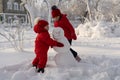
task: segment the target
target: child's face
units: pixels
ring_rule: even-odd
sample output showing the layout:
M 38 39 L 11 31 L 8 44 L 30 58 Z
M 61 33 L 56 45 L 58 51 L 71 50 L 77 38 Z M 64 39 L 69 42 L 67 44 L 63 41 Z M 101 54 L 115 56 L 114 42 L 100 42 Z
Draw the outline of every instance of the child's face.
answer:
M 54 21 L 58 21 L 60 17 L 61 16 L 56 16 L 58 17 L 54 17 L 53 20 Z
M 44 29 L 49 30 L 49 26 L 48 25 L 44 27 Z

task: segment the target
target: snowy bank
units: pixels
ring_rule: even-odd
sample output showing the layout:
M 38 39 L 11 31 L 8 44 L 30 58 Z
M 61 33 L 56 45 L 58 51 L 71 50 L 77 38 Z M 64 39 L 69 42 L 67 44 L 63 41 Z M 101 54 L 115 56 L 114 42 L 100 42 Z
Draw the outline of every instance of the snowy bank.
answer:
M 84 24 L 80 24 L 76 29 L 76 32 L 78 36 L 83 37 L 99 38 L 112 37 L 120 37 L 120 23 L 117 22 L 115 23 L 102 21 L 100 22 L 88 22 Z
M 120 72 L 119 74 L 120 69 L 120 65 L 119 63 L 120 59 L 118 58 L 112 58 L 104 56 L 93 56 L 95 57 L 91 56 L 82 56 L 82 60 L 77 67 L 62 68 L 58 67 L 54 64 L 53 60 L 49 60 L 46 70 L 44 74 L 38 73 L 35 72 L 35 68 L 33 68 L 29 62 L 31 62 L 31 59 L 30 61 L 26 61 L 18 64 L 5 67 L 1 68 L 0 69 L 0 79 L 3 80 L 80 80 L 78 79 L 85 80 L 119 80 L 120 78 Z

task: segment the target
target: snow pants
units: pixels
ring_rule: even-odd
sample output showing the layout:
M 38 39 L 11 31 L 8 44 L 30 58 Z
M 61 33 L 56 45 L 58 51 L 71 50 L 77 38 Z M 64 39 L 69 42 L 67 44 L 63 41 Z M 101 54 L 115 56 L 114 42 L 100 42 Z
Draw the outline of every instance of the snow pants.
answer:
M 37 68 L 45 68 L 47 60 L 47 53 L 44 53 L 36 52 L 36 56 L 33 61 L 32 64 L 35 66 L 37 66 Z
M 75 59 L 77 55 L 77 52 L 72 49 L 71 47 L 70 50 L 73 55 Z M 70 44 L 71 46 L 72 44 L 72 40 L 68 40 Z

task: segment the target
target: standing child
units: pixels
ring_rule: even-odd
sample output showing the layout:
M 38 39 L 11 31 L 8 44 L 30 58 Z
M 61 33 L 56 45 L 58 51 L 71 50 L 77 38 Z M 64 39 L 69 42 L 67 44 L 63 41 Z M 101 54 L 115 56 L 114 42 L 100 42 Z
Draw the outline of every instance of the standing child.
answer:
M 65 14 L 62 14 L 58 8 L 54 5 L 53 7 L 52 5 L 52 12 L 51 12 L 53 20 L 54 20 L 54 27 L 59 27 L 63 29 L 65 34 L 64 33 L 65 36 L 68 40 L 71 46 L 72 42 L 72 39 L 76 40 L 77 38 L 73 27 L 67 18 Z M 78 56 L 76 51 L 74 51 L 71 47 L 70 50 L 75 58 L 78 62 L 81 60 L 79 56 Z
M 50 46 L 54 46 L 63 47 L 64 45 L 63 44 L 56 41 L 55 41 L 51 38 L 50 37 L 48 30 L 49 29 L 48 24 L 48 22 L 44 20 L 38 20 L 37 24 L 34 26 L 34 30 L 37 34 L 37 36 L 35 42 L 35 51 L 34 49 L 36 56 L 32 63 L 34 67 L 38 68 L 37 69 L 37 72 L 41 72 L 44 73 L 44 69 L 46 65 L 47 59 L 47 54 L 49 47 Z

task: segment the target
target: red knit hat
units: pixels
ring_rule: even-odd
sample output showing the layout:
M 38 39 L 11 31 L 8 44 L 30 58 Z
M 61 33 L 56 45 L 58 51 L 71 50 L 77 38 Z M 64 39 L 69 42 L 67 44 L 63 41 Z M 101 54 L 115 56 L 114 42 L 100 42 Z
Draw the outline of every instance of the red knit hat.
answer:
M 54 18 L 61 15 L 61 13 L 59 9 L 53 9 L 52 12 L 52 18 Z
M 44 20 L 39 20 L 37 24 L 34 26 L 34 30 L 36 33 L 40 33 L 45 31 L 47 31 L 43 28 L 48 25 L 48 22 Z
M 37 24 L 38 25 L 42 28 L 43 28 L 48 25 L 48 22 L 44 20 L 40 20 Z

